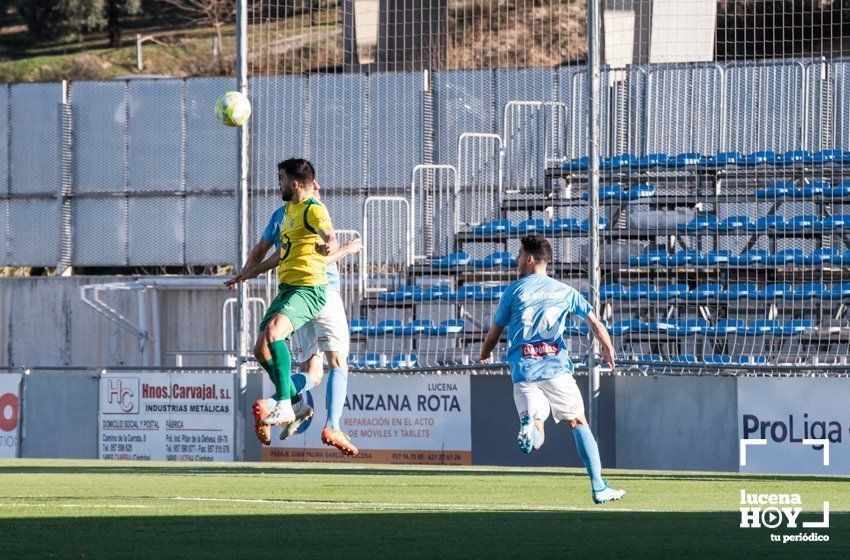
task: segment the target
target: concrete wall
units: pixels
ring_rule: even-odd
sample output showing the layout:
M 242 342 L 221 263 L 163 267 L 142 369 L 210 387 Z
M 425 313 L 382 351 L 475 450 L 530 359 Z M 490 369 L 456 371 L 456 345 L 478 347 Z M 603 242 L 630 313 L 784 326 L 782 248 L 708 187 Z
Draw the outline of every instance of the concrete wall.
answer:
M 730 377 L 627 377 L 614 377 L 616 450 L 615 463 L 619 468 L 738 471 L 737 398 L 737 379 Z

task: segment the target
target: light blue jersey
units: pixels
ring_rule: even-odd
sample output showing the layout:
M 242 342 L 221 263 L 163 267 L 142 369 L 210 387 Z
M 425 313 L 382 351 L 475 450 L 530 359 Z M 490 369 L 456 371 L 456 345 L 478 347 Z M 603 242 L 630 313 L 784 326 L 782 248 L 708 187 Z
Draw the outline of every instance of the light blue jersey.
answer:
M 576 290 L 545 275 L 536 274 L 526 276 L 511 284 L 502 296 L 493 320 L 493 324 L 508 328 L 508 358 L 513 382 L 532 381 L 552 378 L 567 373 L 572 374 L 574 369 L 563 336 L 571 315 L 584 318 L 592 311 L 591 306 Z
M 263 233 L 263 238 L 268 242 L 274 244 L 276 248 L 281 248 L 280 237 L 280 226 L 285 210 L 285 204 L 278 208 L 273 214 Z M 326 266 L 327 280 L 326 290 L 340 292 L 340 279 L 337 264 L 333 263 Z

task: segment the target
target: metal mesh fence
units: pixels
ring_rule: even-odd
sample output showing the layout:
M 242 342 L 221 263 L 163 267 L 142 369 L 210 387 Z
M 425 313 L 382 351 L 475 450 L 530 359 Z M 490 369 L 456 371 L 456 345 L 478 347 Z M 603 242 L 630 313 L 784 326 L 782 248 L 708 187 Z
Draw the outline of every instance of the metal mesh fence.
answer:
M 848 154 L 850 115 L 846 109 L 846 63 L 840 42 L 844 13 L 840 3 L 719 2 L 701 0 L 602 2 L 599 130 L 589 130 L 586 2 L 435 0 L 416 3 L 344 0 L 329 2 L 270 0 L 249 3 L 251 94 L 256 111 L 252 121 L 252 231 L 258 232 L 276 206 L 274 165 L 281 157 L 302 156 L 314 161 L 332 218 L 361 233 L 365 249 L 359 261 L 351 263 L 344 282 L 364 288 L 347 293 L 353 339 L 353 362 L 361 367 L 432 367 L 472 363 L 504 288 L 517 277 L 514 261 L 520 236 L 539 232 L 554 241 L 553 276 L 600 300 L 599 312 L 610 328 L 624 363 L 695 367 L 846 364 L 850 324 L 845 316 L 848 291 L 845 275 L 850 264 Z M 590 285 L 589 186 L 599 188 L 599 286 Z M 587 329 L 578 322 L 570 327 L 571 351 L 580 357 L 587 352 Z M 598 175 L 586 156 L 593 140 L 601 157 Z

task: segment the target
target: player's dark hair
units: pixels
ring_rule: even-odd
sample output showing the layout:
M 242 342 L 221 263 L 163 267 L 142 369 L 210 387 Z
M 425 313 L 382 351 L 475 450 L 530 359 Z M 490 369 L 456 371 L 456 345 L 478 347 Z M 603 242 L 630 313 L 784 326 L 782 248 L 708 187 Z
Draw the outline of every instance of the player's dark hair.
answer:
M 522 249 L 526 255 L 533 256 L 538 261 L 548 263 L 552 262 L 553 254 L 552 248 L 549 242 L 543 236 L 537 235 L 529 235 L 522 237 L 521 241 Z
M 300 158 L 292 158 L 282 161 L 278 165 L 278 171 L 284 170 L 289 177 L 302 183 L 310 183 L 314 181 L 316 174 L 313 164 L 308 160 Z

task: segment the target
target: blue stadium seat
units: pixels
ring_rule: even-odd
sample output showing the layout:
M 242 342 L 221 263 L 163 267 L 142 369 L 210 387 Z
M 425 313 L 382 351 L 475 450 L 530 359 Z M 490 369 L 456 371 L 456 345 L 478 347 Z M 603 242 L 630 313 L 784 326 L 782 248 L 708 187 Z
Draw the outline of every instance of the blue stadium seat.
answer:
M 600 201 L 623 198 L 622 197 L 624 190 L 621 185 L 603 185 L 599 187 L 599 197 Z M 589 200 L 589 193 L 585 192 L 582 196 L 582 200 Z
M 761 320 L 747 325 L 743 332 L 745 336 L 781 335 L 783 331 L 783 326 L 781 322 L 773 320 Z
M 795 264 L 807 266 L 812 266 L 827 263 L 841 264 L 842 260 L 842 254 L 840 250 L 836 249 L 816 249 L 809 254 L 797 256 L 794 260 Z
M 550 227 L 553 233 L 570 232 L 580 232 L 580 223 L 578 219 L 574 218 L 558 218 L 553 221 Z
M 398 288 L 393 292 L 383 293 L 380 297 L 381 301 L 394 302 L 412 300 L 419 296 L 421 297 L 423 290 L 422 286 L 406 286 Z
M 517 227 L 517 232 L 520 234 L 543 233 L 546 229 L 546 223 L 544 219 L 540 218 L 532 218 L 520 222 Z
M 587 336 L 589 332 L 589 328 L 586 323 L 582 322 L 578 323 L 574 322 L 569 323 L 565 331 L 568 336 L 573 336 L 577 337 L 582 336 Z
M 767 188 L 757 189 L 755 195 L 759 198 L 775 199 L 780 198 L 790 197 L 796 187 L 794 182 L 777 182 Z
M 729 286 L 726 292 L 726 298 L 731 300 L 746 299 L 755 300 L 759 298 L 759 289 L 757 285 L 750 283 L 740 283 Z
M 771 256 L 770 252 L 766 250 L 750 250 L 740 255 L 731 257 L 729 260 L 729 265 L 748 266 L 756 264 L 762 264 L 770 262 Z
M 671 356 L 668 360 L 672 363 L 683 364 L 698 363 L 698 359 L 697 356 L 689 354 L 685 354 L 683 355 Z
M 700 165 L 705 161 L 705 157 L 699 153 L 690 152 L 688 153 L 684 153 L 677 155 L 675 159 L 667 163 L 679 167 L 683 167 L 693 165 Z
M 447 335 L 461 333 L 464 329 L 464 321 L 456 319 L 451 319 L 442 321 L 437 327 L 437 334 L 443 336 Z
M 707 321 L 703 319 L 691 319 L 679 323 L 672 331 L 673 336 L 691 336 L 699 334 L 704 334 L 708 332 L 710 327 Z
M 667 264 L 670 266 L 678 266 L 695 265 L 703 255 L 699 250 L 680 250 L 674 255 L 668 258 Z
M 622 285 L 614 283 L 616 284 L 605 284 L 600 287 L 600 299 L 618 299 L 620 295 L 624 292 L 624 288 Z
M 771 214 L 761 217 L 759 217 L 756 222 L 756 229 L 761 231 L 776 230 L 781 230 L 785 228 L 787 223 L 783 216 Z
M 365 335 L 380 336 L 392 334 L 401 334 L 403 330 L 404 326 L 402 321 L 397 319 L 380 320 L 374 327 L 367 327 L 365 331 Z
M 360 366 L 360 360 L 358 356 L 356 354 L 350 353 L 347 357 L 347 362 L 349 366 L 357 367 Z
M 626 320 L 628 321 L 622 321 L 614 322 L 611 326 L 609 331 L 611 335 L 616 336 L 621 336 L 626 334 L 632 331 L 633 321 Z M 636 323 L 640 323 L 638 320 Z
M 814 182 L 812 183 L 807 183 L 800 187 L 794 189 L 791 194 L 792 198 L 799 199 L 807 199 L 824 196 L 831 188 L 830 182 Z
M 797 258 L 802 258 L 804 254 L 802 249 L 786 249 L 778 251 L 778 252 L 770 258 L 769 263 L 774 266 L 784 266 L 788 264 L 793 264 Z
M 700 266 L 714 266 L 728 263 L 732 255 L 731 251 L 725 250 L 714 250 L 697 258 L 696 264 Z
M 472 229 L 472 233 L 478 235 L 497 235 L 505 233 L 512 233 L 516 231 L 516 227 L 507 219 L 496 220 L 490 221 L 483 225 L 477 226 Z
M 409 368 L 414 367 L 418 365 L 418 356 L 415 354 L 400 354 L 393 357 L 390 363 L 393 367 L 402 368 Z
M 738 362 L 741 364 L 746 364 L 761 365 L 767 363 L 767 358 L 764 356 L 751 356 L 743 355 L 739 357 Z
M 789 220 L 786 226 L 787 229 L 796 230 L 819 229 L 822 224 L 820 217 L 817 215 L 809 214 L 795 216 Z
M 724 231 L 732 231 L 741 229 L 748 230 L 756 229 L 755 223 L 747 216 L 730 216 L 720 221 L 717 229 Z
M 725 294 L 725 288 L 722 284 L 712 283 L 705 283 L 697 286 L 687 294 L 687 299 L 693 301 L 701 301 L 715 299 L 721 299 Z
M 476 259 L 472 261 L 472 266 L 476 268 L 482 268 L 486 269 L 515 266 L 516 264 L 514 257 L 511 252 L 501 252 L 497 251 L 490 254 L 481 259 Z
M 656 292 L 657 288 L 654 284 L 634 284 L 625 288 L 625 290 L 620 294 L 618 299 L 628 300 L 651 299 L 652 294 Z
M 642 362 L 648 362 L 653 363 L 664 362 L 665 360 L 661 355 L 657 354 L 651 354 L 649 355 L 644 355 L 638 356 L 637 361 Z
M 363 359 L 358 363 L 362 367 L 375 367 L 383 365 L 386 363 L 386 356 L 382 354 L 369 353 L 364 355 Z
M 787 165 L 811 163 L 813 161 L 811 152 L 800 150 L 790 150 L 778 157 L 777 162 Z
M 366 330 L 373 327 L 373 325 L 370 320 L 366 319 L 356 319 L 350 321 L 349 326 L 349 331 L 351 335 L 360 334 L 364 334 Z
M 446 300 L 450 299 L 453 290 L 450 286 L 444 285 L 431 286 L 419 295 L 414 295 L 414 301 L 425 301 Z
M 455 292 L 449 296 L 449 299 L 453 301 L 457 301 L 479 299 L 483 296 L 484 291 L 484 287 L 480 285 L 465 285 L 457 288 Z
M 743 331 L 746 327 L 746 322 L 741 319 L 726 319 L 718 321 L 716 325 L 710 329 L 708 334 L 720 337 L 723 337 L 736 334 Z
M 792 298 L 794 289 L 792 284 L 788 283 L 775 283 L 766 285 L 764 289 L 759 294 L 759 299 L 764 300 L 770 300 Z
M 679 322 L 673 319 L 665 319 L 663 320 L 657 321 L 649 323 L 649 331 L 657 333 L 674 333 L 679 327 Z
M 822 150 L 817 152 L 813 154 L 812 159 L 813 163 L 828 163 L 836 161 L 841 161 L 844 155 L 842 151 L 838 150 L 830 149 L 832 150 Z
M 790 299 L 799 300 L 814 299 L 812 298 L 820 299 L 824 297 L 824 293 L 828 295 L 829 291 L 822 283 L 804 283 L 795 286 Z
M 572 171 L 574 172 L 587 170 L 589 162 L 589 158 L 585 156 L 580 158 L 569 161 L 562 164 L 562 168 L 566 171 Z
M 724 355 L 714 355 L 704 356 L 702 361 L 707 364 L 720 365 L 730 364 L 733 363 L 732 357 L 728 355 Z
M 600 216 L 598 219 L 598 229 L 606 229 L 608 225 L 608 219 L 604 217 Z M 586 219 L 582 220 L 579 227 L 580 227 L 581 232 L 589 232 L 589 221 Z
M 659 287 L 657 291 L 650 295 L 650 300 L 661 301 L 668 301 L 678 299 L 686 299 L 690 290 L 687 284 L 670 284 L 670 285 Z
M 846 298 L 850 298 L 850 283 L 841 283 L 833 285 L 830 289 L 829 288 L 828 297 L 832 299 L 838 300 Z
M 407 336 L 411 336 L 425 334 L 431 334 L 435 331 L 436 327 L 435 323 L 429 319 L 419 319 L 411 321 L 401 329 L 400 334 Z
M 838 184 L 824 192 L 824 197 L 834 199 L 832 200 L 839 199 L 850 198 L 850 181 L 846 181 Z
M 734 165 L 740 165 L 744 163 L 745 157 L 739 152 L 723 152 L 717 154 L 713 159 L 714 164 L 719 167 Z
M 815 322 L 810 320 L 793 320 L 787 322 L 783 325 L 781 334 L 785 336 L 795 336 L 808 333 L 812 333 L 817 331 L 817 326 Z
M 456 253 L 453 253 L 440 257 L 430 259 L 427 261 L 430 266 L 437 268 L 449 268 L 459 266 L 464 266 L 470 263 L 471 259 L 470 254 L 463 252 Z
M 632 185 L 627 191 L 622 194 L 623 199 L 634 201 L 645 198 L 650 198 L 656 196 L 656 188 L 654 185 L 644 184 Z
M 666 167 L 669 162 L 667 154 L 661 153 L 654 153 L 639 158 L 636 166 L 635 167 L 639 169 L 646 169 L 658 167 Z
M 638 157 L 633 154 L 622 154 L 605 160 L 602 162 L 601 169 L 611 170 L 618 169 L 622 167 L 628 167 L 637 165 L 639 161 Z
M 823 221 L 821 226 L 825 229 L 837 229 L 850 228 L 850 214 L 839 214 L 835 215 L 827 216 Z
M 718 229 L 720 223 L 716 215 L 707 215 L 705 216 L 697 216 L 689 222 L 685 224 L 680 224 L 676 227 L 681 231 L 695 231 L 714 230 Z
M 667 250 L 650 250 L 643 254 L 629 259 L 629 264 L 632 266 L 656 266 L 660 265 L 663 266 L 668 264 L 668 260 L 672 257 Z
M 771 151 L 757 151 L 748 155 L 744 160 L 743 164 L 747 166 L 768 165 L 772 165 L 777 163 L 777 156 L 775 152 Z
M 486 287 L 482 294 L 480 298 L 476 297 L 476 300 L 485 301 L 494 301 L 499 300 L 507 289 L 507 286 L 499 285 Z

